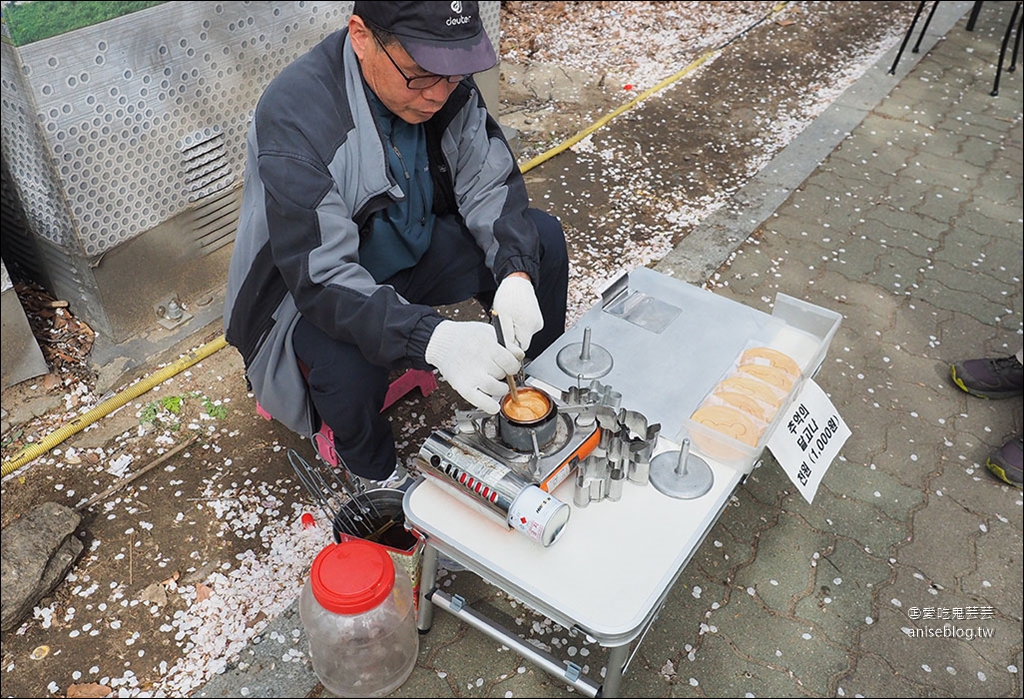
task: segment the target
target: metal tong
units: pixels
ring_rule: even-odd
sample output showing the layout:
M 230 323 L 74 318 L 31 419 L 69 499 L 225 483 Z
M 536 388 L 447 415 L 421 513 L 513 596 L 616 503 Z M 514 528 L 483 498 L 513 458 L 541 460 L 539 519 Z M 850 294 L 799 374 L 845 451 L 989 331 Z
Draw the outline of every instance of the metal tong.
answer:
M 360 497 L 362 493 L 358 486 L 352 487 L 349 482 L 347 468 L 344 473 L 337 471 L 317 460 L 316 465 L 312 465 L 293 449 L 289 449 L 287 454 L 290 463 L 300 481 L 317 503 L 335 528 L 339 529 L 344 522 L 352 532 L 361 533 L 368 541 L 377 541 L 382 534 L 394 524 L 393 520 L 383 521 L 382 514 L 371 500 Z

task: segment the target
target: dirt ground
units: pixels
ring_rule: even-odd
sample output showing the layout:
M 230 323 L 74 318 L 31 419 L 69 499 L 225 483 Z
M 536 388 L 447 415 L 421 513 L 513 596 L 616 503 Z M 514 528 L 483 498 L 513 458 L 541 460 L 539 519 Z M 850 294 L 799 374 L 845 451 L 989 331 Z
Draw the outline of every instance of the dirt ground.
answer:
M 226 663 L 274 615 L 294 601 L 308 564 L 327 539 L 326 518 L 295 476 L 290 450 L 315 464 L 310 443 L 256 414 L 237 352 L 226 347 L 86 427 L 2 481 L 3 526 L 43 501 L 55 501 L 82 511 L 83 556 L 67 578 L 18 629 L 2 636 L 3 696 L 187 695 Z M 570 323 L 592 303 L 593 288 L 615 269 L 657 260 L 796 134 L 847 83 L 897 40 L 916 2 L 789 3 L 783 14 L 768 15 L 775 3 L 676 2 L 656 3 L 504 2 L 502 8 L 501 120 L 518 131 L 521 164 L 565 141 L 713 49 L 725 46 L 707 66 L 679 78 L 678 85 L 619 117 L 628 124 L 613 143 L 598 132 L 525 176 L 536 204 L 560 213 L 572 248 Z M 220 322 L 205 328 L 143 370 L 104 385 L 88 360 L 89 330 L 70 331 L 74 309 L 53 309 L 38 291 L 30 294 L 44 310 L 31 313 L 39 336 L 59 348 L 48 355 L 54 373 L 4 390 L 3 462 L 144 376 L 220 338 Z M 432 396 L 409 395 L 390 410 L 400 454 L 409 460 L 432 430 L 448 425 L 461 400 L 444 383 Z M 569 78 L 577 90 L 554 92 L 550 71 Z M 457 319 L 479 315 L 478 307 L 466 305 L 443 310 Z M 301 516 L 308 512 L 318 520 L 317 528 L 302 529 Z M 188 446 L 168 459 L 166 453 L 188 441 Z

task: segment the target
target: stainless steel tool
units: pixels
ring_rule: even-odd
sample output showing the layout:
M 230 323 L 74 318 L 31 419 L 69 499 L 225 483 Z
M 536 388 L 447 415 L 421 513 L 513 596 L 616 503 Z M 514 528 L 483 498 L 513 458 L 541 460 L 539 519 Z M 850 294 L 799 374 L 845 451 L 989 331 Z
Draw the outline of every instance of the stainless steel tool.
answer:
M 714 481 L 714 474 L 707 462 L 699 456 L 690 453 L 690 438 L 684 438 L 679 452 L 671 451 L 662 453 L 655 457 L 651 465 L 650 479 L 655 488 L 664 494 L 677 499 L 692 499 L 700 497 L 710 491 Z
M 578 381 L 597 379 L 606 375 L 612 370 L 614 363 L 612 356 L 605 348 L 592 342 L 592 331 L 590 327 L 585 327 L 582 342 L 567 345 L 560 350 L 555 360 L 561 370 Z
M 497 312 L 492 311 L 491 316 L 491 321 L 496 333 L 497 340 L 500 345 L 507 348 L 504 338 Z M 507 374 L 506 379 L 509 386 L 511 401 L 519 402 L 518 392 L 515 377 L 511 374 Z
M 648 425 L 646 417 L 639 413 L 621 408 L 617 412 L 602 406 L 596 415 L 602 431 L 599 444 L 580 465 L 577 471 L 573 501 L 579 507 L 586 507 L 591 503 L 606 499 L 617 501 L 623 497 L 623 484 L 627 480 L 641 487 L 649 482 L 651 455 L 659 437 L 661 428 L 659 424 Z M 596 394 L 609 393 L 602 387 L 594 384 L 593 389 Z

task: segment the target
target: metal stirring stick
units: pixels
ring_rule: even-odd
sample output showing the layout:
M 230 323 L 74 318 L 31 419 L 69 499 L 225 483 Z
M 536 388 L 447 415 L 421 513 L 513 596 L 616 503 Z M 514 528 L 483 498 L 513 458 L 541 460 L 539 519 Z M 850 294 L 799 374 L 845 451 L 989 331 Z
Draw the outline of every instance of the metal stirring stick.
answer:
M 504 340 L 499 319 L 496 311 L 492 311 L 492 324 L 495 330 L 498 343 L 507 348 L 507 346 Z M 518 404 L 520 402 L 516 385 L 513 375 L 507 373 L 506 378 L 510 391 L 510 396 L 513 402 Z

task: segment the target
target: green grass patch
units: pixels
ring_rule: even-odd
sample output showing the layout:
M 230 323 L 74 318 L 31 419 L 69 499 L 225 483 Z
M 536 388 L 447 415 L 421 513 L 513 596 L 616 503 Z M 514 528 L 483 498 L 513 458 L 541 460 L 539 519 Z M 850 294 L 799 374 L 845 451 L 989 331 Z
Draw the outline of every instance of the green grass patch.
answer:
M 201 411 L 214 420 L 227 418 L 228 412 L 226 406 L 214 401 L 198 392 L 191 392 L 180 395 L 167 395 L 152 401 L 143 407 L 138 414 L 140 425 L 150 424 L 158 428 L 164 428 L 174 431 L 180 430 L 183 421 L 188 418 L 182 414 L 188 401 L 199 399 L 202 407 Z
M 148 2 L 131 2 L 72 0 L 36 0 L 32 2 L 5 5 L 3 9 L 3 20 L 13 43 L 21 46 L 162 4 L 166 1 Z

